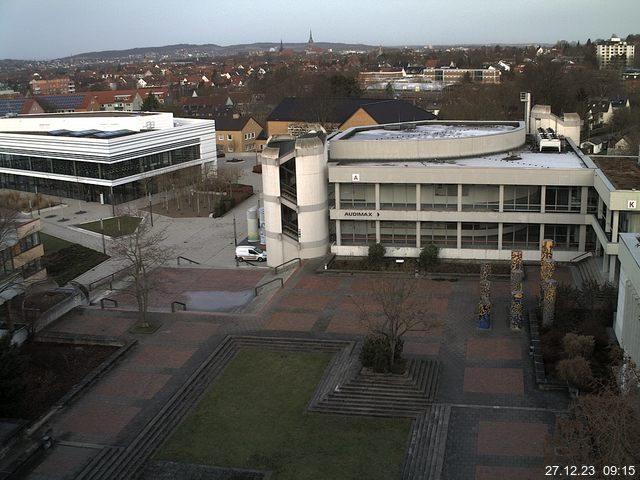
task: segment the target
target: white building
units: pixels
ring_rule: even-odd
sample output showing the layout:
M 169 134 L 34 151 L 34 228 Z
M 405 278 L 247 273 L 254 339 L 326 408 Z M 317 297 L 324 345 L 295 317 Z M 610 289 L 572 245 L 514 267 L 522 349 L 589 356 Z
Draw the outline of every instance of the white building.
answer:
M 635 52 L 635 46 L 620 39 L 617 35 L 613 34 L 610 39 L 602 43 L 596 44 L 596 55 L 600 68 L 606 68 L 617 65 L 618 67 L 622 68 L 633 63 Z
M 216 165 L 215 125 L 213 121 L 176 118 L 170 113 L 130 112 L 86 112 L 78 113 L 24 115 L 0 119 L 0 188 L 5 188 L 96 201 L 119 203 L 143 196 L 148 187 L 152 192 L 158 191 L 157 181 L 165 175 L 189 170 L 196 174 L 202 170 Z
M 271 139 L 263 156 L 263 178 L 267 240 L 270 264 L 275 265 L 296 257 L 304 258 L 319 257 L 329 252 L 344 256 L 366 256 L 369 244 L 383 243 L 390 257 L 416 257 L 425 245 L 432 243 L 438 246 L 442 257 L 456 259 L 508 259 L 512 249 L 522 250 L 525 261 L 538 261 L 542 239 L 554 239 L 554 259 L 568 262 L 589 251 L 601 258 L 601 268 L 612 282 L 616 279 L 619 232 L 640 232 L 640 167 L 635 160 L 621 157 L 592 160 L 577 149 L 580 120 L 570 113 L 560 120 L 543 107 L 533 107 L 529 123 L 529 136 L 524 122 L 475 122 L 427 121 L 351 128 L 330 138 L 328 152 L 317 135 L 307 143 Z
M 618 254 L 621 266 L 618 290 L 618 303 L 614 327 L 614 331 L 619 344 L 631 358 L 636 365 L 640 365 L 640 241 L 636 233 L 622 233 L 620 237 L 619 250 Z

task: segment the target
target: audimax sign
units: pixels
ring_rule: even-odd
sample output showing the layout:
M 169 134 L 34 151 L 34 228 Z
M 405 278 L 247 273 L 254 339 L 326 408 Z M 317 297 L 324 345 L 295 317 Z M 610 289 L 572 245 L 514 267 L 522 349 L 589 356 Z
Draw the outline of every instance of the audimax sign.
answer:
M 361 217 L 370 218 L 379 217 L 380 213 L 379 212 L 367 211 L 346 211 L 343 213 L 344 217 Z

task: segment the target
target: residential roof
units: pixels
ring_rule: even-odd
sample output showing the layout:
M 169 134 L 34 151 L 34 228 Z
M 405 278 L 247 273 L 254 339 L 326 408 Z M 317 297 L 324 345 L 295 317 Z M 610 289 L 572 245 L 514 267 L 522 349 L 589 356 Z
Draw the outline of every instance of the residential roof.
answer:
M 24 113 L 23 109 L 25 105 L 29 99 L 25 98 L 19 98 L 17 99 L 0 99 L 0 116 L 4 116 L 10 114 L 17 114 Z
M 63 110 L 77 110 L 82 108 L 86 108 L 86 105 L 90 99 L 85 93 L 81 94 L 72 94 L 50 95 L 39 95 L 34 97 L 38 103 L 42 106 L 44 110 L 50 111 Z
M 214 117 L 216 127 L 216 131 L 240 131 L 246 127 L 247 123 L 253 118 L 249 116 L 234 118 L 231 116 L 221 116 L 219 117 Z
M 342 124 L 360 108 L 364 109 L 377 121 L 384 123 L 403 121 L 426 120 L 436 119 L 434 115 L 410 104 L 402 100 L 346 97 L 323 99 L 312 97 L 285 97 L 267 118 L 267 121 L 289 121 L 322 122 Z

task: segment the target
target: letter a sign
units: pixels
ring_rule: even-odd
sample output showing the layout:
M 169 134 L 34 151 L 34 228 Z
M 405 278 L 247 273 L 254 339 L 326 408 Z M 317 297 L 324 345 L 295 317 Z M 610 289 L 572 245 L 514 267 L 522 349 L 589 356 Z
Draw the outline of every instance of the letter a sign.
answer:
M 353 173 L 352 176 L 352 182 L 359 182 L 360 180 L 360 175 L 357 173 Z
M 628 200 L 627 208 L 630 209 L 637 209 L 637 201 L 635 200 Z

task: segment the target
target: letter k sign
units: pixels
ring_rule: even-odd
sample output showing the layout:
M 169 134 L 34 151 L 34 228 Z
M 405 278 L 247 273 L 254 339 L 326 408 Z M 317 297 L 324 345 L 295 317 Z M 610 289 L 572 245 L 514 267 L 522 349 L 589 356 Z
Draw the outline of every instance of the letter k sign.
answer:
M 635 200 L 628 200 L 628 203 L 627 208 L 630 209 L 636 209 L 637 207 L 637 201 Z

